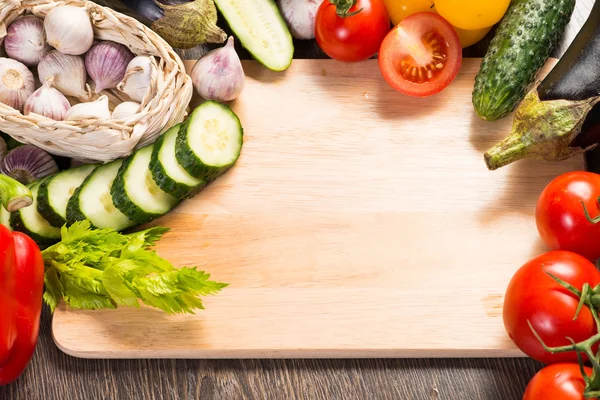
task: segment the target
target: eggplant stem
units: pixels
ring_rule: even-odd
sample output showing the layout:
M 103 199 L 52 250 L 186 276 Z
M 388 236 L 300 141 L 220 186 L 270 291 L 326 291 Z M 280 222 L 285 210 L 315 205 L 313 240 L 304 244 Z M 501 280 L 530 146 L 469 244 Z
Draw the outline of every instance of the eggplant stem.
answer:
M 33 202 L 33 198 L 30 190 L 25 185 L 6 175 L 0 173 L 0 200 L 5 209 L 10 212 L 14 212 L 22 208 L 30 206 Z

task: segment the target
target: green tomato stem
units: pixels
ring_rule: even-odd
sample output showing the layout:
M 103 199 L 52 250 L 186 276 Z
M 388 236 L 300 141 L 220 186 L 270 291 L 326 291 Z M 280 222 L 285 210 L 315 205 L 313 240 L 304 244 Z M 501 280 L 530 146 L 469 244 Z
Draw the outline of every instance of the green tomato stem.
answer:
M 14 179 L 6 175 L 0 174 L 0 200 L 5 209 L 10 212 L 16 211 L 22 208 L 30 206 L 33 202 L 32 194 L 27 187 Z
M 336 6 L 336 14 L 341 18 L 345 18 L 353 16 L 357 14 L 363 10 L 362 8 L 354 12 L 350 13 L 350 9 L 356 4 L 357 0 L 329 0 L 330 3 Z

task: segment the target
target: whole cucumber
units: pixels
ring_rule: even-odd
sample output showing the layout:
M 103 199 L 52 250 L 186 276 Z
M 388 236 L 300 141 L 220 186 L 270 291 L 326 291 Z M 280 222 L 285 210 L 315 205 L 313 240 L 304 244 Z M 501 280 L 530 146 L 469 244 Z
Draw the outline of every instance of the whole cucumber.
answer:
M 533 83 L 538 72 L 548 59 L 562 36 L 574 10 L 575 0 L 513 0 L 499 26 L 495 36 L 492 40 L 475 81 L 473 96 L 473 104 L 476 112 L 482 119 L 492 121 L 498 120 L 510 114 L 524 97 L 532 82 Z

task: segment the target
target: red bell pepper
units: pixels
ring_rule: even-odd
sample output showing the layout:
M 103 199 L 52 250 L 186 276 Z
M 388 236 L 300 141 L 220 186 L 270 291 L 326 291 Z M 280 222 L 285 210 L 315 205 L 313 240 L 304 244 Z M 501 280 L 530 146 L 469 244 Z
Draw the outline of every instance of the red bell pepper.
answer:
M 8 384 L 18 379 L 29 363 L 37 344 L 38 339 L 44 282 L 44 261 L 40 250 L 36 243 L 24 233 L 12 232 L 4 226 L 0 224 L 0 386 Z

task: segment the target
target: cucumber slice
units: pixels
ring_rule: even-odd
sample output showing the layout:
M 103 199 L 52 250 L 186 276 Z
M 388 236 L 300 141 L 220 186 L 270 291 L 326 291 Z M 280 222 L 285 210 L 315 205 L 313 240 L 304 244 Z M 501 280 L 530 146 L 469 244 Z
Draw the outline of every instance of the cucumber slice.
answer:
M 161 190 L 152 178 L 152 173 L 149 166 L 152 156 L 154 145 L 149 145 L 139 150 L 125 160 L 120 168 L 111 190 L 111 193 L 114 205 L 124 214 L 137 223 L 142 224 L 150 221 L 167 213 L 178 203 L 177 199 Z
M 88 175 L 69 200 L 67 206 L 67 220 L 69 224 L 86 219 L 96 228 L 110 228 L 120 231 L 135 225 L 131 220 L 114 206 L 111 195 L 111 188 L 121 166 L 123 161 L 119 159 L 107 164 L 100 166 Z
M 59 228 L 67 223 L 67 205 L 69 200 L 76 190 L 83 182 L 88 175 L 98 166 L 96 165 L 83 165 L 83 166 L 61 172 L 48 179 L 44 180 L 40 186 L 37 198 L 37 205 L 38 211 L 51 225 Z
M 290 66 L 293 58 L 294 48 L 292 37 L 287 25 L 283 19 L 274 0 L 214 0 L 217 7 L 227 21 L 231 29 L 244 47 L 251 53 L 254 58 L 266 67 L 275 71 L 283 71 Z
M 60 229 L 52 226 L 37 212 L 37 198 L 41 181 L 38 181 L 29 186 L 33 198 L 33 202 L 30 206 L 22 208 L 10 215 L 10 224 L 15 231 L 23 232 L 29 236 L 39 244 L 48 244 L 60 240 L 61 236 Z
M 5 225 L 8 229 L 12 230 L 11 224 L 10 223 L 10 219 L 11 213 L 8 212 L 4 207 L 0 205 L 0 224 Z
M 182 167 L 191 175 L 196 178 L 208 181 L 213 180 L 230 168 L 239 158 L 243 142 L 243 129 L 237 116 L 228 106 L 212 101 L 207 101 L 195 109 L 181 127 L 178 133 L 175 152 L 177 160 Z
M 188 173 L 178 162 L 175 155 L 175 148 L 177 136 L 181 123 L 174 126 L 158 138 L 154 145 L 150 167 L 154 181 L 163 191 L 178 199 L 182 199 L 191 195 L 201 189 L 206 185 L 206 181 L 195 178 Z

